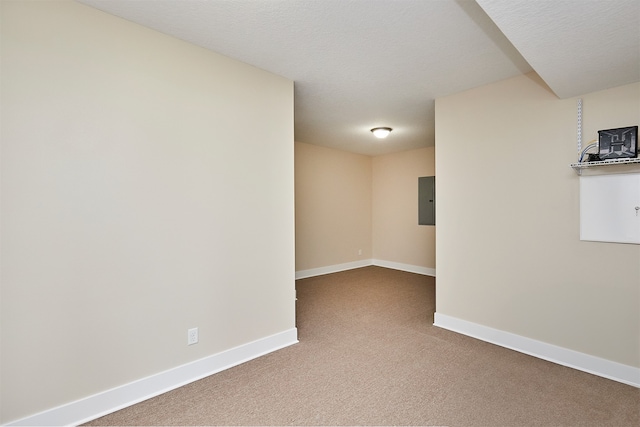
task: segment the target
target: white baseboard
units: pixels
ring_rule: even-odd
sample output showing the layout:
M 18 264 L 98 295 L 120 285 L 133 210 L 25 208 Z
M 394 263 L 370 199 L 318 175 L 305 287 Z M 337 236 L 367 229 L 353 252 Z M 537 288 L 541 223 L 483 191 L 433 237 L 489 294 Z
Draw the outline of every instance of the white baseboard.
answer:
M 373 265 L 393 269 L 424 275 L 436 277 L 436 270 L 433 268 L 418 266 L 389 261 L 373 259 Z
M 393 269 L 414 273 L 435 277 L 435 269 L 407 264 L 374 259 L 369 259 L 352 262 L 305 270 L 296 271 L 295 276 L 295 280 L 312 277 L 354 269 L 373 265 Z
M 633 367 L 572 350 L 524 337 L 439 313 L 435 313 L 433 325 L 449 330 L 539 358 L 582 371 L 640 388 L 640 368 Z
M 296 327 L 283 332 L 257 340 L 207 357 L 100 393 L 9 423 L 10 426 L 55 426 L 78 425 L 127 407 L 240 364 L 272 352 L 294 344 L 298 342 Z
M 316 268 L 305 270 L 295 271 L 295 280 L 306 278 L 318 276 L 353 269 L 364 267 L 372 265 L 372 259 L 366 259 L 347 263 L 339 264 Z

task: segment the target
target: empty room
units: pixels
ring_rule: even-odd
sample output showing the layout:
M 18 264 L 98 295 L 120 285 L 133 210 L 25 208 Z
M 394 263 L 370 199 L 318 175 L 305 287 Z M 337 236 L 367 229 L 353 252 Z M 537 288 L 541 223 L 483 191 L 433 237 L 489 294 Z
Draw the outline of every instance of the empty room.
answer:
M 278 0 L 0 0 L 0 425 L 300 425 L 637 426 L 640 422 L 640 164 L 637 136 L 640 113 L 640 0 Z

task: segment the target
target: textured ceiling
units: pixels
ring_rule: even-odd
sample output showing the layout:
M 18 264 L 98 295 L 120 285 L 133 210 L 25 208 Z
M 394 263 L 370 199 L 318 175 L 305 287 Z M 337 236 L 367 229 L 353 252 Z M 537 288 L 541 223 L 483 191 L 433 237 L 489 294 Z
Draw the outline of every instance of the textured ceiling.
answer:
M 548 1 L 516 0 L 476 0 L 546 83 L 561 98 L 565 98 L 582 95 L 590 92 L 640 81 L 640 0 L 570 0 Z
M 434 99 L 531 71 L 530 63 L 556 94 L 564 98 L 639 80 L 640 31 L 638 25 L 640 0 L 558 0 L 552 1 L 510 0 L 403 0 L 78 0 L 104 11 L 288 78 L 295 81 L 295 141 L 327 146 L 364 154 L 375 155 L 434 145 Z M 376 126 L 388 126 L 395 129 L 386 140 L 377 140 L 368 130 Z M 602 15 L 611 20 L 608 31 L 600 30 Z M 607 54 L 605 66 L 599 63 L 602 53 Z

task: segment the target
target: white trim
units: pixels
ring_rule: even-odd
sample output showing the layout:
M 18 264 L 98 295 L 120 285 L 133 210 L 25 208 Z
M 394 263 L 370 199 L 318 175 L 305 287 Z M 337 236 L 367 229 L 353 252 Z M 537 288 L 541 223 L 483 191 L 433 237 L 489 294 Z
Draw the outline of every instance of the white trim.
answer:
M 305 270 L 295 271 L 295 280 L 306 278 L 328 274 L 343 271 L 364 267 L 372 265 L 372 261 L 370 258 L 365 260 L 357 261 L 347 263 L 339 264 L 316 268 Z
M 449 330 L 539 358 L 582 371 L 640 388 L 640 368 L 630 366 L 536 340 L 471 322 L 439 313 L 435 313 L 433 325 Z
M 344 271 L 373 265 L 393 269 L 419 274 L 436 277 L 436 269 L 406 264 L 374 259 L 364 260 L 327 266 L 312 269 L 296 271 L 295 276 L 296 280 Z
M 433 268 L 419 266 L 388 261 L 373 259 L 373 265 L 393 269 L 414 273 L 424 275 L 436 277 L 436 270 Z
M 51 426 L 78 425 L 108 414 L 193 382 L 232 367 L 272 352 L 294 344 L 298 342 L 296 327 L 283 332 L 260 339 L 168 370 L 64 405 L 6 424 L 12 426 L 23 426 L 44 425 Z

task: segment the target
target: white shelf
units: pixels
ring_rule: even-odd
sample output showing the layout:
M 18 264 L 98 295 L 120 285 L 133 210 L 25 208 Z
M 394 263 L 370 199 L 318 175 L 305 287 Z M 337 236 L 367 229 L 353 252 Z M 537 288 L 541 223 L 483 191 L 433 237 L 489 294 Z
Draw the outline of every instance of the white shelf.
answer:
M 595 167 L 602 167 L 614 165 L 640 164 L 640 158 L 622 158 L 620 159 L 612 159 L 603 161 L 583 162 L 573 163 L 570 165 L 580 176 L 583 169 Z

